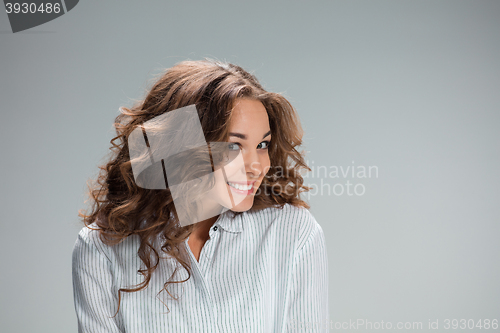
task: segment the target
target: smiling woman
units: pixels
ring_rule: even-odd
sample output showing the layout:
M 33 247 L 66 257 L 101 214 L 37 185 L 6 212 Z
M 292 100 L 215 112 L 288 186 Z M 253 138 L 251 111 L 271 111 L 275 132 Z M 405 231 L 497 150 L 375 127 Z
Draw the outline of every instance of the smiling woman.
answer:
M 260 186 L 264 177 L 267 173 L 270 167 L 269 146 L 271 138 L 271 133 L 269 123 L 269 118 L 266 109 L 260 101 L 249 99 L 237 99 L 233 108 L 229 129 L 229 142 L 233 144 L 231 146 L 241 151 L 243 159 L 249 167 L 246 173 L 248 181 L 244 182 L 233 181 L 230 177 L 228 180 L 228 186 L 230 190 L 238 194 L 243 194 L 247 196 L 239 204 L 232 208 L 233 211 L 248 211 L 252 206 L 255 193 Z
M 254 76 L 236 65 L 207 60 L 181 62 L 160 76 L 144 100 L 130 109 L 123 108 L 115 123 L 117 135 L 111 142 L 114 154 L 106 165 L 100 167 L 101 173 L 90 193 L 93 204 L 90 214 L 80 213 L 85 225 L 79 234 L 73 252 L 73 280 L 76 312 L 80 332 L 283 332 L 293 329 L 289 322 L 306 322 L 325 323 L 328 318 L 327 263 L 325 241 L 322 229 L 308 210 L 308 205 L 300 197 L 300 193 L 306 191 L 300 171 L 308 168 L 297 148 L 301 144 L 302 130 L 295 110 L 282 95 L 265 91 Z M 147 189 L 136 184 L 128 140 L 135 129 L 158 117 L 194 104 L 206 142 L 226 144 L 228 163 L 220 165 L 213 150 L 211 157 L 213 172 L 209 201 L 217 202 L 221 208 L 215 215 L 186 226 L 180 223 L 180 206 L 176 203 L 167 174 L 165 189 Z M 268 177 L 278 170 L 280 177 Z

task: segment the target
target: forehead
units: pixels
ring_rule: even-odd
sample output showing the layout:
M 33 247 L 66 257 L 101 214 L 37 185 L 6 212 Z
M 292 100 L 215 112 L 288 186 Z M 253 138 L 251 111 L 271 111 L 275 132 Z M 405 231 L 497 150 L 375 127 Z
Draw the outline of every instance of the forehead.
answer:
M 267 112 L 264 106 L 260 101 L 251 99 L 237 99 L 232 110 L 231 120 L 229 128 L 232 132 L 237 130 L 241 133 L 247 133 L 256 131 L 260 133 L 261 131 L 266 132 L 269 130 L 269 120 Z

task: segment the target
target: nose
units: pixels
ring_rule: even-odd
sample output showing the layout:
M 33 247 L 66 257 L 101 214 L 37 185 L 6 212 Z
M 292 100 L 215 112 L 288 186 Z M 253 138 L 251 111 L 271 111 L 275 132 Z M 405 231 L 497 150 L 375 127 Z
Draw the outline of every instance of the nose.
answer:
M 243 156 L 245 163 L 245 170 L 248 178 L 252 179 L 253 178 L 259 178 L 261 175 L 263 171 L 262 163 L 261 163 L 259 155 L 256 151 L 250 151 L 252 152 L 248 152 Z

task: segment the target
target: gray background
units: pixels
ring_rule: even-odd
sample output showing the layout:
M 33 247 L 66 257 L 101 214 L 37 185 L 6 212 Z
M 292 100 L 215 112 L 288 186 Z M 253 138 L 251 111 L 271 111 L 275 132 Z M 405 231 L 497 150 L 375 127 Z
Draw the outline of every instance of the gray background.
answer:
M 442 332 L 444 319 L 500 319 L 499 171 L 500 1 L 344 1 L 312 2 L 157 1 L 82 1 L 67 15 L 25 32 L 12 34 L 5 11 L 0 11 L 1 197 L 2 228 L 0 246 L 2 272 L 0 322 L 1 332 L 77 332 L 71 277 L 71 253 L 80 225 L 76 212 L 85 207 L 86 181 L 97 174 L 97 165 L 104 162 L 113 133 L 112 124 L 120 106 L 129 106 L 143 95 L 154 74 L 182 60 L 208 57 L 233 62 L 255 73 L 267 89 L 284 93 L 298 109 L 305 131 L 304 147 L 315 166 L 378 166 L 379 176 L 366 179 L 308 177 L 309 184 L 362 183 L 366 189 L 364 196 L 327 194 L 310 196 L 312 212 L 325 231 L 329 256 L 331 321 L 336 322 L 363 319 L 375 322 L 423 322 L 438 320 Z

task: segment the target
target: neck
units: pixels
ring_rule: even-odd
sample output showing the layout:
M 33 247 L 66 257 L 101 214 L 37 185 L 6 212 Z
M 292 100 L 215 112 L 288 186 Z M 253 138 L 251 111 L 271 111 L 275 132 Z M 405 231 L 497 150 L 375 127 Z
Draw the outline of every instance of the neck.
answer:
M 201 221 L 195 224 L 194 228 L 190 236 L 190 240 L 192 238 L 199 240 L 203 240 L 205 241 L 209 239 L 209 231 L 210 229 L 217 220 L 219 216 L 215 216 L 210 218 L 203 221 Z

